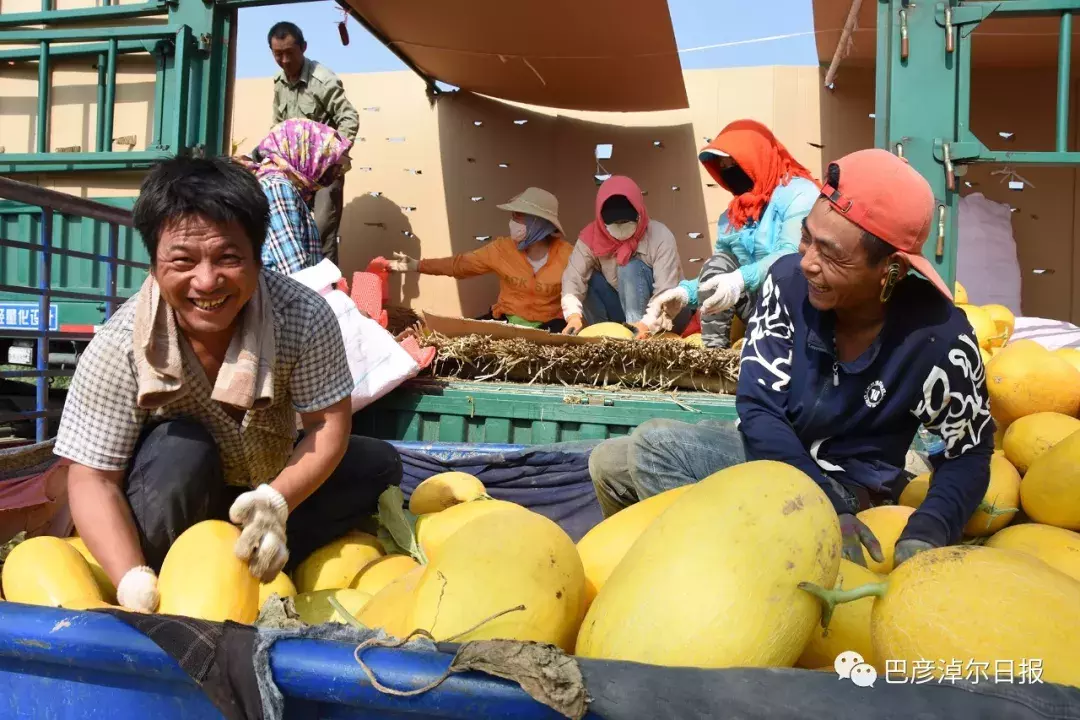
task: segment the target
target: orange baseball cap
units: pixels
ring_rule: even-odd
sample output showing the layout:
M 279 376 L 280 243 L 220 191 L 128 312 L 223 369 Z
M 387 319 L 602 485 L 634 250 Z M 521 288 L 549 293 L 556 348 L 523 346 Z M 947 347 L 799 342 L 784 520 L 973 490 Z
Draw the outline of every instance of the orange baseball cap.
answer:
M 921 252 L 930 230 L 935 204 L 934 193 L 929 183 L 905 160 L 883 149 L 866 149 L 849 154 L 830 164 L 821 193 L 835 209 L 860 228 L 887 242 L 907 258 L 913 269 L 928 280 L 951 301 L 953 297 L 951 291 L 930 262 Z

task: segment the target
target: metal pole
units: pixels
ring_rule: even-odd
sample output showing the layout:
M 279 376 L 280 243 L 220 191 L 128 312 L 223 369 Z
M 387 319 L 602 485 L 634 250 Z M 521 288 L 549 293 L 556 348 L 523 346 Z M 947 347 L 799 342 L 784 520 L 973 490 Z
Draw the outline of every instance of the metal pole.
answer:
M 105 116 L 106 94 L 107 79 L 106 68 L 106 55 L 99 52 L 97 62 L 98 77 L 97 96 L 97 104 L 96 141 L 95 148 L 97 152 L 102 152 L 106 150 L 104 138 L 105 138 Z
M 48 410 L 48 379 L 44 374 L 48 367 L 48 337 L 50 313 L 51 263 L 51 256 L 50 252 L 52 235 L 53 213 L 51 208 L 43 207 L 41 222 L 41 246 L 39 258 L 39 289 L 44 291 L 39 300 L 39 314 L 36 368 L 41 374 L 36 380 L 36 409 L 40 414 Z M 49 418 L 43 414 L 36 419 L 36 442 L 43 442 L 47 439 Z
M 1072 11 L 1064 11 L 1061 16 L 1059 38 L 1058 61 L 1058 75 L 1056 121 L 1056 152 L 1066 152 L 1068 145 L 1069 123 L 1069 95 L 1070 87 L 1071 59 Z
M 118 242 L 119 226 L 111 222 L 108 226 L 108 247 L 107 254 L 109 259 L 106 264 L 106 294 L 111 297 L 105 301 L 104 321 L 108 321 L 115 310 L 115 301 L 110 298 L 117 296 L 117 277 L 118 267 L 116 261 L 118 257 Z
M 173 60 L 174 90 L 174 101 L 172 110 L 175 114 L 175 122 L 173 136 L 173 146 L 169 149 L 174 153 L 180 154 L 187 146 L 187 123 L 189 111 L 188 99 L 189 83 L 189 54 L 190 32 L 188 27 L 184 26 L 177 32 L 175 52 Z
M 116 85 L 117 61 L 118 44 L 116 38 L 111 38 L 108 43 L 105 95 L 105 110 L 103 136 L 104 150 L 108 151 L 112 149 L 113 142 L 114 112 Z
M 41 41 L 39 45 L 38 106 L 36 149 L 37 153 L 46 153 L 48 149 L 49 88 L 49 42 Z M 45 4 L 49 0 L 43 0 Z

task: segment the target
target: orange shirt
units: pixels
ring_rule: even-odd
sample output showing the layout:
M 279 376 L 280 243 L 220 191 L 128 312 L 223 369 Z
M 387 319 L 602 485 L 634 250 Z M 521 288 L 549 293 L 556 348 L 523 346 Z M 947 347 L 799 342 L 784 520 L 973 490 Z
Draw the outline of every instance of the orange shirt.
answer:
M 498 299 L 491 309 L 496 318 L 514 314 L 531 322 L 546 322 L 562 318 L 561 299 L 562 276 L 574 247 L 560 238 L 550 242 L 547 263 L 535 273 L 524 252 L 517 249 L 516 244 L 510 237 L 499 237 L 475 251 L 446 258 L 420 260 L 419 273 L 465 278 L 494 273 L 499 276 L 500 288 Z

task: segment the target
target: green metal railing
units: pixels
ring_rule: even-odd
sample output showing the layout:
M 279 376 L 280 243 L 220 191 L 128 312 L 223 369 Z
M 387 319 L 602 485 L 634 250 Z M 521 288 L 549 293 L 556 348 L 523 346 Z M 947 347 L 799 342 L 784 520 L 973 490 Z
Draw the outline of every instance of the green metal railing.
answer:
M 36 135 L 32 153 L 0 153 L 0 174 L 82 171 L 141 170 L 163 158 L 188 153 L 214 155 L 225 153 L 225 121 L 231 45 L 238 9 L 282 0 L 150 0 L 136 4 L 118 5 L 108 0 L 101 7 L 61 10 L 51 9 L 51 0 L 43 0 L 42 12 L 0 13 L 0 46 L 22 45 L 31 47 L 0 48 L 0 63 L 36 63 L 38 72 Z M 57 60 L 96 55 L 98 74 L 98 101 L 94 147 L 85 151 L 58 152 L 49 148 L 51 74 Z M 156 68 L 152 131 L 143 151 L 114 151 L 114 117 L 120 56 L 149 53 L 154 58 Z M 116 26 L 91 28 L 57 27 L 87 21 L 119 21 Z M 161 18 L 158 24 L 133 24 L 127 21 L 138 18 Z
M 966 165 L 976 163 L 1022 165 L 1080 165 L 1080 153 L 1069 149 L 1071 43 L 1074 12 L 1080 12 L 1080 0 L 1034 0 L 919 2 L 908 0 L 878 0 L 876 110 L 876 145 L 904 156 L 931 184 L 938 202 L 938 213 L 924 252 L 949 284 L 955 281 L 957 234 L 956 212 L 959 195 L 957 180 L 966 170 Z M 1055 139 L 1054 149 L 1043 151 L 992 151 L 971 131 L 970 123 L 972 51 L 972 34 L 981 22 L 990 17 L 1060 17 Z

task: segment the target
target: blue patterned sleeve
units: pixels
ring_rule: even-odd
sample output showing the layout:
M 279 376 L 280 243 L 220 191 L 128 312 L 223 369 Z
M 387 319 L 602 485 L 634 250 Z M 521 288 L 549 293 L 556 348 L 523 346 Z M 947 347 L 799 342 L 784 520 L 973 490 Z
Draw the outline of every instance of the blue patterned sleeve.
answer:
M 307 256 L 312 245 L 318 245 L 318 237 L 313 239 L 308 236 L 316 231 L 310 219 L 310 211 L 304 201 L 288 182 L 263 182 L 263 190 L 269 202 L 270 210 L 268 229 L 261 256 L 264 267 L 282 274 L 288 275 L 308 267 Z
M 759 259 L 740 268 L 747 293 L 754 293 L 760 288 L 771 266 L 776 260 L 785 255 L 798 252 L 802 230 L 802 222 L 810 212 L 820 193 L 814 184 L 800 178 L 777 190 L 773 201 L 781 205 L 777 210 L 777 227 L 768 239 L 770 247 L 755 247 L 755 255 L 760 255 Z

